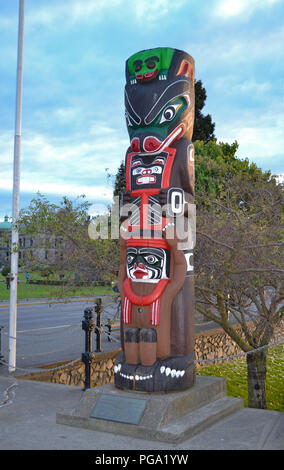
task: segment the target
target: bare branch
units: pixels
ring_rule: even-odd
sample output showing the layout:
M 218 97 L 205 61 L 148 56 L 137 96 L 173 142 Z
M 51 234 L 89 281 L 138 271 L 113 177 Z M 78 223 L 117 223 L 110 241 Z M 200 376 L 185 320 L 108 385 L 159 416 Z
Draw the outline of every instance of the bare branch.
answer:
M 284 242 L 279 242 L 281 243 L 270 243 L 266 244 L 252 245 L 244 245 L 240 248 L 243 249 L 251 249 L 264 248 L 274 246 L 284 246 Z
M 209 240 L 213 243 L 217 244 L 218 245 L 223 246 L 231 250 L 235 250 L 235 248 L 223 242 L 217 241 L 219 240 L 214 239 L 210 236 L 209 235 L 199 231 L 196 231 L 196 234 L 203 236 Z
M 233 271 L 232 274 L 241 274 L 247 272 L 275 272 L 284 273 L 284 271 L 283 269 L 271 267 L 272 268 L 251 268 L 243 269 L 239 271 Z

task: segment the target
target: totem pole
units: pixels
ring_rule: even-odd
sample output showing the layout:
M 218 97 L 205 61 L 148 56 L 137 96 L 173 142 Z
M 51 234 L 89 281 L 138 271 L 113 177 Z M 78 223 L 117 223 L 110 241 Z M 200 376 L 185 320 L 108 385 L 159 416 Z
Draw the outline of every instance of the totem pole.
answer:
M 121 216 L 120 245 L 121 258 L 118 283 L 122 304 L 121 339 L 123 352 L 118 356 L 115 365 L 115 386 L 125 389 L 152 392 L 187 389 L 195 383 L 194 358 L 194 290 L 192 252 L 192 233 L 188 228 L 194 202 L 194 148 L 191 142 L 194 118 L 194 61 L 191 56 L 180 50 L 169 48 L 156 48 L 139 52 L 131 56 L 126 62 L 125 108 L 127 126 L 130 138 L 130 146 L 126 154 L 125 164 L 126 172 L 126 190 L 123 195 L 121 205 Z

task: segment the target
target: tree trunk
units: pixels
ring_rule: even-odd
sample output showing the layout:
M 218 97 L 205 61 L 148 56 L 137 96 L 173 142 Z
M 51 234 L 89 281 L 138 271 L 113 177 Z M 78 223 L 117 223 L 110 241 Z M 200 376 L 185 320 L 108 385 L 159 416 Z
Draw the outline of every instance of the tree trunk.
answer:
M 247 363 L 248 385 L 248 406 L 251 408 L 255 408 L 266 409 L 266 374 L 267 350 L 262 350 L 247 355 Z

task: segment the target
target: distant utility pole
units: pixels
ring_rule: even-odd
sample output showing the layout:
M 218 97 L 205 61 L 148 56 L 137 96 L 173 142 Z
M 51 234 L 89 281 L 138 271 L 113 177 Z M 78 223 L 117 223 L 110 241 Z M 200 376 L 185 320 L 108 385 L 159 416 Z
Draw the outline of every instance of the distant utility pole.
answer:
M 25 0 L 19 0 L 19 14 L 18 37 L 17 75 L 16 94 L 16 107 L 15 126 L 14 149 L 13 185 L 13 197 L 12 220 L 11 255 L 11 267 L 10 272 L 11 276 L 10 289 L 10 305 L 9 328 L 9 373 L 16 371 L 16 345 L 17 323 L 17 296 L 18 274 L 18 250 L 19 235 L 16 223 L 19 215 L 20 185 L 20 167 L 21 145 L 21 132 L 22 110 L 22 96 L 23 74 L 23 56 L 24 34 L 24 22 Z

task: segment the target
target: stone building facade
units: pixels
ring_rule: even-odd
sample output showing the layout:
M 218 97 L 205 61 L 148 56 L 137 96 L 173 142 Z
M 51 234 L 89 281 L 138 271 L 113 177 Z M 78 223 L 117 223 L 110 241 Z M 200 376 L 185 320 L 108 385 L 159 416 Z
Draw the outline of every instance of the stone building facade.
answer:
M 39 235 L 33 235 L 23 232 L 19 234 L 19 265 L 22 266 L 28 267 L 31 257 L 39 263 L 44 263 L 48 264 L 57 263 L 63 258 L 63 240 L 59 240 L 54 237 L 48 241 L 44 239 L 45 235 L 37 234 Z M 5 220 L 0 222 L 0 269 L 6 265 L 10 265 L 11 251 L 11 237 L 12 225 L 7 215 L 4 219 Z

